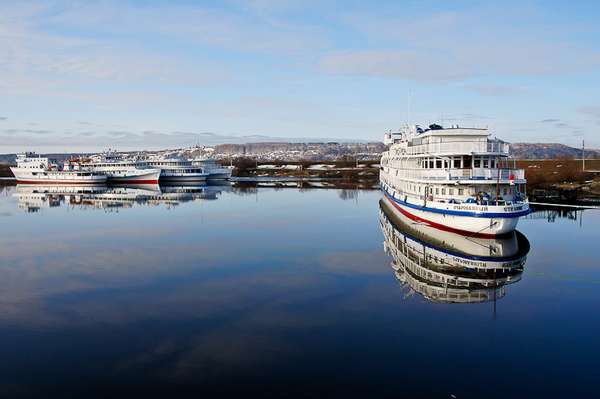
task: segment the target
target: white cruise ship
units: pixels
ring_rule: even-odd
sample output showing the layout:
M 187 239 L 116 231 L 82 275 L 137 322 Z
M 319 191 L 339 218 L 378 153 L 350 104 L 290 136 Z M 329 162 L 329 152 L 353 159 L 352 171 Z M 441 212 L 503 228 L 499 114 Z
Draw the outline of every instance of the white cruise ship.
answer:
M 134 159 L 127 159 L 119 154 L 113 153 L 104 153 L 83 161 L 85 165 L 95 172 L 105 175 L 110 183 L 123 184 L 158 184 L 161 172 L 161 170 L 156 168 L 151 168 L 144 165 L 140 165 L 138 161 Z
M 78 185 L 85 184 L 103 184 L 107 181 L 107 177 L 81 165 L 77 162 L 66 161 L 61 169 L 47 158 L 39 156 L 31 152 L 26 153 L 18 154 L 16 159 L 17 167 L 10 167 L 13 174 L 19 184 L 61 184 L 59 185 L 72 184 Z
M 447 128 L 434 124 L 425 130 L 416 125 L 403 127 L 397 132 L 386 133 L 384 141 L 389 147 L 381 158 L 380 184 L 386 198 L 396 211 L 417 221 L 425 223 L 440 229 L 475 236 L 494 236 L 509 233 L 515 230 L 519 218 L 531 212 L 525 194 L 525 183 L 524 170 L 510 167 L 509 145 L 498 139 L 491 139 L 487 129 L 454 127 Z

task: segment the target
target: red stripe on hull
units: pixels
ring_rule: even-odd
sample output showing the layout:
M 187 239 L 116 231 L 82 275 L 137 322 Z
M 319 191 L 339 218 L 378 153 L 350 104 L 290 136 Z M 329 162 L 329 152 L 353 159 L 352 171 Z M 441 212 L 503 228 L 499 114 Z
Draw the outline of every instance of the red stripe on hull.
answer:
M 479 233 L 471 232 L 459 229 L 454 228 L 441 224 L 427 220 L 411 213 L 403 209 L 386 195 L 386 199 L 397 209 L 404 215 L 411 219 L 416 221 L 423 222 L 431 226 L 440 230 L 446 231 L 459 234 L 465 236 L 485 238 L 495 238 L 499 236 L 495 234 Z

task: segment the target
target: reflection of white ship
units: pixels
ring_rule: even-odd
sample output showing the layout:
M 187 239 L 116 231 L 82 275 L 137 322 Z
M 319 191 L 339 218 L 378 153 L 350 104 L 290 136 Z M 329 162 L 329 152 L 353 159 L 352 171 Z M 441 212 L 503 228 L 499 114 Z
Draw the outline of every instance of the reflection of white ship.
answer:
M 394 212 L 388 202 L 381 200 L 380 205 L 380 224 L 385 237 L 384 248 L 393 258 L 392 266 L 399 281 L 413 292 L 419 293 L 432 302 L 459 303 L 484 302 L 501 298 L 506 294 L 506 285 L 520 280 L 530 243 L 520 232 L 516 231 L 503 238 L 491 239 L 467 237 L 453 233 L 441 231 L 425 224 L 415 222 L 409 218 Z
M 84 208 L 110 209 L 121 208 L 130 208 L 134 206 L 165 205 L 170 207 L 197 200 L 210 200 L 217 199 L 222 191 L 231 189 L 231 185 L 217 186 L 197 185 L 161 187 L 157 185 L 148 184 L 140 185 L 130 185 L 109 186 L 104 185 L 94 186 L 51 186 L 29 185 L 18 185 L 13 195 L 18 198 L 19 207 L 29 212 L 36 212 L 43 208 L 57 207 L 63 205 L 78 206 Z
M 10 168 L 18 183 L 25 184 L 58 184 L 62 185 L 69 184 L 101 184 L 106 182 L 106 176 L 96 173 L 88 168 L 81 167 L 80 163 L 72 162 L 66 162 L 61 169 L 47 158 L 38 156 L 34 153 L 23 153 L 17 155 L 16 162 L 18 166 Z
M 58 207 L 64 202 L 71 204 L 81 204 L 84 198 L 88 195 L 106 190 L 106 185 L 68 185 L 64 186 L 58 185 L 41 185 L 37 184 L 33 185 L 16 185 L 14 196 L 18 198 L 18 207 L 28 212 L 36 212 L 44 208 Z

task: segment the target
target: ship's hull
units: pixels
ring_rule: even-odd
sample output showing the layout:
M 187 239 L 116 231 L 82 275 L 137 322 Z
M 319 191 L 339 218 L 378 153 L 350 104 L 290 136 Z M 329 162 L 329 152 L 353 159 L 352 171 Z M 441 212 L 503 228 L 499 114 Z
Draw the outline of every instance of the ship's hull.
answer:
M 160 178 L 161 182 L 172 183 L 186 183 L 203 182 L 207 180 L 207 175 L 205 174 L 173 175 L 169 175 L 161 174 Z
M 77 176 L 77 173 L 49 172 L 45 175 L 37 173 L 35 176 L 31 171 L 24 171 L 17 168 L 10 168 L 18 184 L 54 185 L 100 185 L 106 183 L 108 177 L 101 175 Z
M 231 178 L 231 172 L 229 171 L 225 172 L 222 172 L 210 173 L 208 177 L 207 176 L 207 180 L 227 180 Z
M 111 174 L 107 172 L 108 180 L 110 183 L 117 184 L 159 184 L 160 170 L 151 170 L 149 171 L 137 171 L 133 173 L 122 175 Z
M 393 206 L 394 211 L 399 213 L 415 221 L 427 224 L 438 229 L 452 232 L 464 235 L 482 237 L 494 237 L 507 234 L 515 230 L 520 216 L 529 213 L 529 209 L 517 212 L 504 214 L 492 213 L 486 214 L 484 213 L 468 215 L 472 212 L 460 212 L 464 214 L 454 214 L 437 209 L 429 208 L 425 206 L 420 207 L 397 199 L 392 196 L 384 190 L 385 199 Z

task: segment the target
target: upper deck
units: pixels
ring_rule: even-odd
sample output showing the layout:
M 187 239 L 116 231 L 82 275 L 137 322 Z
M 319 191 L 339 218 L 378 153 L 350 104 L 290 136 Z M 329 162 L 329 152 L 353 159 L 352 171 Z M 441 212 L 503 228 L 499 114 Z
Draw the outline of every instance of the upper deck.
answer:
M 384 143 L 390 146 L 390 151 L 394 152 L 394 155 L 410 156 L 433 155 L 442 156 L 491 154 L 501 157 L 509 157 L 509 145 L 502 140 L 489 138 L 489 132 L 487 128 L 462 128 L 453 126 L 449 128 L 444 128 L 438 125 L 431 125 L 432 129 L 422 129 L 417 125 L 405 126 L 396 132 L 389 132 L 385 134 Z

